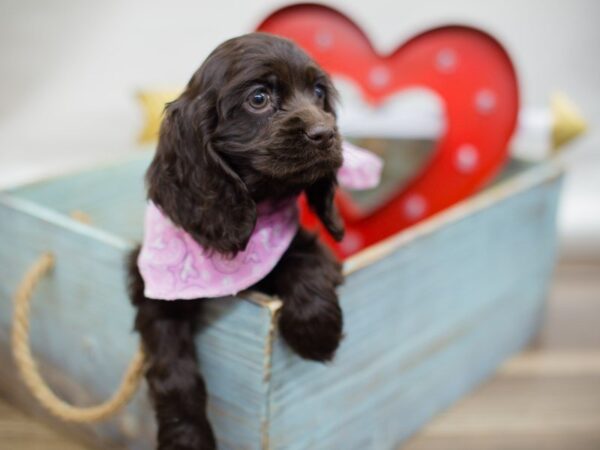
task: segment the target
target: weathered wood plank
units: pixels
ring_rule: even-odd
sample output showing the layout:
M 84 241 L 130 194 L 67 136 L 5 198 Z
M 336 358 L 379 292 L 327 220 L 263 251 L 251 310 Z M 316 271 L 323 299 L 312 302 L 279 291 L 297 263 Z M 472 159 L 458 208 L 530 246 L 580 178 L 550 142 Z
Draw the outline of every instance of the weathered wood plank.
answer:
M 145 193 L 143 181 L 144 173 L 149 162 L 149 155 L 124 162 L 79 173 L 49 181 L 35 183 L 12 191 L 17 197 L 46 207 L 64 215 L 68 216 L 74 211 L 81 211 L 89 217 L 95 228 L 107 231 L 117 236 L 139 241 L 142 231 L 142 221 L 145 203 Z

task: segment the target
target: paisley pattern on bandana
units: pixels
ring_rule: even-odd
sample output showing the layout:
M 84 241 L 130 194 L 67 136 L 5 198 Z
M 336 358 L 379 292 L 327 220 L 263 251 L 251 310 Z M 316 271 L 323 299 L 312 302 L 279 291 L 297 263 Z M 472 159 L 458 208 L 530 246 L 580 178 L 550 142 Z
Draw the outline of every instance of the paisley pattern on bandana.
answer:
M 295 197 L 278 206 L 267 204 L 259 205 L 257 223 L 246 249 L 232 258 L 213 252 L 207 252 L 189 235 L 183 229 L 176 227 L 151 201 L 147 207 L 145 221 L 145 234 L 141 252 L 138 259 L 138 265 L 145 283 L 145 294 L 148 298 L 168 300 L 213 297 L 232 295 L 254 284 L 266 276 L 273 268 L 290 244 L 298 228 L 298 214 Z

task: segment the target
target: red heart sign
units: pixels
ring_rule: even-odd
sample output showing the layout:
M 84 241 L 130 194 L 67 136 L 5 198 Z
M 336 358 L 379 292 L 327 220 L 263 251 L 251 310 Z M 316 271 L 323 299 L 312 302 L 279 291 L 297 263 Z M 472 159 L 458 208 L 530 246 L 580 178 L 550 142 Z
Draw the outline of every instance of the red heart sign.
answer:
M 348 78 L 359 85 L 368 103 L 377 105 L 392 94 L 407 88 L 426 88 L 436 93 L 444 103 L 447 129 L 437 144 L 434 155 L 418 174 L 382 206 L 366 214 L 358 214 L 347 198 L 340 199 L 347 230 L 346 239 L 334 249 L 340 256 L 345 257 L 449 206 L 472 194 L 500 169 L 508 155 L 507 145 L 514 131 L 518 110 L 518 87 L 514 68 L 506 52 L 494 38 L 476 29 L 459 26 L 448 26 L 427 31 L 411 39 L 387 56 L 378 55 L 360 28 L 348 18 L 333 9 L 317 5 L 297 5 L 284 8 L 271 15 L 257 29 L 289 38 L 302 46 L 330 75 Z

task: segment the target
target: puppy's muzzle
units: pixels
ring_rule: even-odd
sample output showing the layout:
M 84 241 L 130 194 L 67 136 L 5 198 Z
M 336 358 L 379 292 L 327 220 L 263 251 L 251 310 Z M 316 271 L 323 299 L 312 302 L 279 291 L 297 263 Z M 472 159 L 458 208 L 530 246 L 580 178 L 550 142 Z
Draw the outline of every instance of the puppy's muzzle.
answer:
M 330 146 L 336 134 L 336 132 L 334 128 L 326 125 L 326 124 L 319 123 L 312 126 L 305 130 L 304 133 L 308 140 L 314 144 L 320 147 L 326 147 Z

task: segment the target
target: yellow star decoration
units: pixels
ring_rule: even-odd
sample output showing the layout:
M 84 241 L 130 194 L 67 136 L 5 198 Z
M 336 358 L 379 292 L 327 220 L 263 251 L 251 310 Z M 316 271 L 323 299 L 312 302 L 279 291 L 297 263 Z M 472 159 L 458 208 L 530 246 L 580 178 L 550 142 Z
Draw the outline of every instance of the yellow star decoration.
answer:
M 587 127 L 587 123 L 573 102 L 563 92 L 557 92 L 552 95 L 550 102 L 553 122 L 552 127 L 552 145 L 555 150 L 586 131 Z
M 139 143 L 143 144 L 153 142 L 157 140 L 165 106 L 169 102 L 177 98 L 182 90 L 173 89 L 162 91 L 139 91 L 136 96 L 143 111 L 144 119 L 144 126 L 138 138 Z

